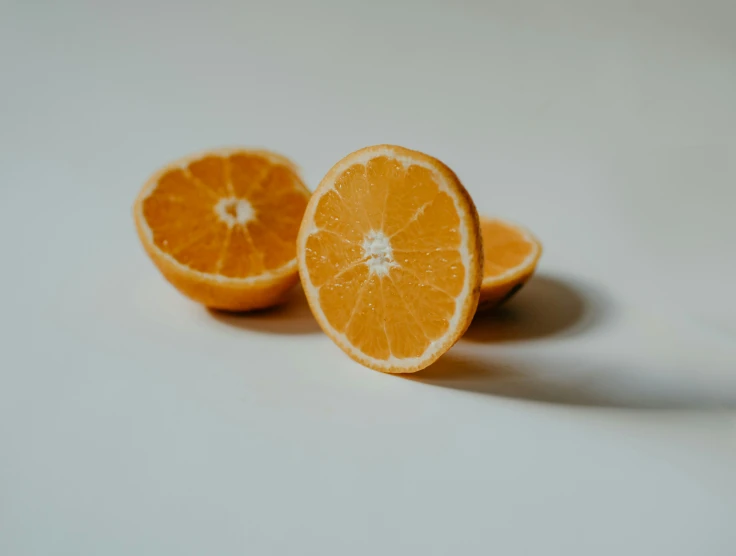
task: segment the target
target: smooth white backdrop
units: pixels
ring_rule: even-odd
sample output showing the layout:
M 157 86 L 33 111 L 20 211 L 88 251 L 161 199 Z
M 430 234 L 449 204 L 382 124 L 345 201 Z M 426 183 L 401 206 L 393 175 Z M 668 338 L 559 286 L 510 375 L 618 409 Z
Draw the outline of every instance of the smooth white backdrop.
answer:
M 736 553 L 736 235 L 736 4 L 727 1 L 513 2 L 72 2 L 3 2 L 0 6 L 0 287 L 0 553 L 6 555 L 373 554 L 730 555 Z M 170 159 L 208 147 L 238 145 L 269 147 L 295 159 L 312 189 L 335 161 L 361 146 L 388 142 L 426 151 L 446 161 L 464 181 L 481 211 L 525 223 L 545 242 L 539 275 L 500 316 L 477 323 L 438 365 L 412 380 L 382 375 L 353 364 L 320 332 L 298 294 L 284 309 L 248 317 L 214 315 L 181 297 L 161 279 L 137 243 L 130 207 L 146 176 Z

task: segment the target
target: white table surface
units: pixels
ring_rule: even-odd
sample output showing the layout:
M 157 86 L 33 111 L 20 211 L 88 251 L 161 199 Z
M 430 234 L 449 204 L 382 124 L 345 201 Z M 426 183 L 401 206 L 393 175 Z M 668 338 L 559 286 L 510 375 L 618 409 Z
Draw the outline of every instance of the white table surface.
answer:
M 736 555 L 736 5 L 732 2 L 242 2 L 5 2 L 0 5 L 0 292 L 0 555 L 447 555 Z M 376 373 L 353 363 L 321 333 L 299 294 L 282 310 L 246 317 L 216 316 L 180 296 L 160 277 L 138 244 L 131 217 L 132 200 L 148 174 L 170 159 L 208 147 L 227 145 L 265 146 L 294 158 L 312 189 L 332 164 L 353 149 L 386 141 L 438 155 L 459 173 L 482 211 L 525 223 L 543 239 L 546 250 L 537 276 L 502 315 L 478 323 L 436 366 L 410 380 Z

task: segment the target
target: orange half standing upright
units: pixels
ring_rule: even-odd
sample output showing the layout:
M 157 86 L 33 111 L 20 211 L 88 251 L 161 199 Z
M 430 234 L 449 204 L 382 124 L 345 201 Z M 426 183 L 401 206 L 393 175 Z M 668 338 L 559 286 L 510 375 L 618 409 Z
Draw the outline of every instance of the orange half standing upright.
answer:
M 515 295 L 532 276 L 542 252 L 542 245 L 530 232 L 519 226 L 497 219 L 481 217 L 480 221 L 483 240 L 484 260 L 483 280 L 481 290 L 478 311 L 484 311 L 497 307 Z
M 286 158 L 264 150 L 220 149 L 180 159 L 158 171 L 145 184 L 134 205 L 134 216 L 139 237 L 147 253 L 168 281 L 186 296 L 211 308 L 236 311 L 264 308 L 278 303 L 287 291 L 298 282 L 296 254 L 296 237 L 310 194 L 300 178 L 294 165 Z
M 445 353 L 462 335 L 470 323 L 477 306 L 482 277 L 483 259 L 478 214 L 470 196 L 452 171 L 441 162 L 425 154 L 396 146 L 380 145 L 362 149 L 345 157 L 328 172 L 309 201 L 297 240 L 300 278 L 312 311 L 325 333 L 353 359 L 372 369 L 392 373 L 414 372 L 423 369 Z

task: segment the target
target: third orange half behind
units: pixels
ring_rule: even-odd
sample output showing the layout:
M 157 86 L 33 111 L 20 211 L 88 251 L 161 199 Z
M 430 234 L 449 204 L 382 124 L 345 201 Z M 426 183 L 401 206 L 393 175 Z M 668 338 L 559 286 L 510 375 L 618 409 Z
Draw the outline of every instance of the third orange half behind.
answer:
M 502 220 L 481 217 L 481 227 L 483 240 L 484 258 L 483 279 L 478 310 L 482 311 L 494 308 L 511 298 L 532 276 L 542 252 L 541 243 L 529 232 L 521 227 Z

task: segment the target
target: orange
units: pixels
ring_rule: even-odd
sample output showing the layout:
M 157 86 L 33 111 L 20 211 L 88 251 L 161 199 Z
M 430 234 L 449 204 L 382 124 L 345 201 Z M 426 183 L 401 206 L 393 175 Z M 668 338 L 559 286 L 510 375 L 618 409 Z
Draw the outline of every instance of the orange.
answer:
M 220 149 L 182 158 L 157 171 L 145 184 L 133 206 L 137 231 L 147 253 L 168 281 L 186 296 L 211 308 L 238 311 L 267 307 L 279 302 L 284 294 L 297 282 L 296 239 L 301 219 L 310 195 L 292 163 L 285 158 L 267 151 L 238 149 Z
M 308 301 L 317 321 L 328 336 L 353 359 L 373 369 L 391 373 L 415 372 L 429 365 L 450 348 L 466 330 L 476 309 L 482 277 L 482 250 L 478 215 L 470 196 L 452 171 L 441 162 L 425 154 L 395 146 L 381 145 L 362 149 L 345 157 L 328 172 L 309 201 L 300 230 L 297 245 L 300 275 Z
M 506 301 L 519 291 L 534 272 L 538 261 L 542 253 L 542 247 L 539 241 L 528 231 L 520 227 L 501 220 L 482 217 L 481 221 L 484 255 L 483 279 L 480 296 L 479 311 L 490 309 Z

